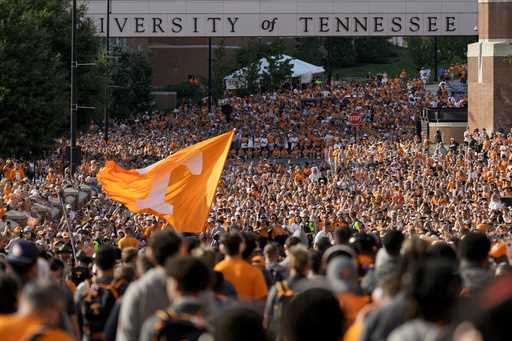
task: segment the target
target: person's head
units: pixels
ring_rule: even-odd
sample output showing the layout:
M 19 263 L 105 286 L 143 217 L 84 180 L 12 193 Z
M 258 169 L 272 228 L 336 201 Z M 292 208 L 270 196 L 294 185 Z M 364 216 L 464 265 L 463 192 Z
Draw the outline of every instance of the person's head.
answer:
M 116 263 L 118 254 L 116 249 L 110 246 L 102 246 L 96 253 L 94 259 L 94 263 L 97 269 L 103 272 L 113 272 L 114 267 Z
M 121 252 L 121 259 L 124 264 L 132 264 L 132 265 L 136 264 L 137 260 L 138 253 L 138 249 L 133 247 L 125 247 Z
M 145 249 L 139 251 L 136 262 L 136 272 L 138 277 L 142 277 L 145 273 L 155 266 L 150 257 L 146 254 Z
M 336 228 L 334 232 L 334 241 L 336 245 L 348 245 L 350 240 L 352 236 L 352 230 L 348 228 Z
M 128 284 L 132 282 L 136 279 L 136 271 L 134 266 L 133 265 L 121 264 L 115 268 L 114 275 L 114 280 L 120 282 Z
M 0 300 L 0 315 L 5 314 L 11 314 L 16 312 L 18 304 L 18 295 L 20 288 L 18 282 L 15 277 L 4 273 L 0 273 L 0 293 L 1 291 Z
M 309 256 L 310 274 L 315 275 L 321 275 L 322 255 L 318 250 L 310 249 L 309 252 Z
M 444 242 L 441 242 L 428 246 L 426 253 L 426 257 L 429 259 L 443 259 L 454 262 L 458 262 L 457 255 L 455 249 L 450 245 Z
M 253 310 L 247 308 L 238 307 L 232 308 L 219 315 L 215 322 L 214 341 L 238 341 L 242 340 L 247 341 L 263 341 L 268 340 L 268 338 L 263 327 L 263 321 L 262 316 Z
M 181 250 L 183 243 L 181 236 L 175 232 L 168 230 L 164 231 L 160 231 L 152 234 L 149 243 L 148 256 L 154 261 L 156 265 L 160 266 L 164 266 L 167 260 L 171 257 L 179 254 Z
M 442 259 L 427 260 L 419 265 L 415 271 L 413 271 L 411 281 L 409 284 L 409 288 L 412 297 L 416 303 L 420 316 L 427 321 L 438 322 L 443 321 L 445 323 L 451 314 L 458 297 L 462 288 L 462 280 L 458 272 L 458 268 L 455 262 Z
M 293 247 L 289 251 L 289 269 L 296 274 L 302 276 L 306 277 L 310 268 L 310 256 L 307 248 L 299 244 Z
M 315 250 L 316 249 L 322 253 L 326 251 L 330 246 L 331 248 L 331 242 L 329 238 L 327 237 L 323 237 L 321 238 L 320 238 L 314 246 L 315 246 Z
M 358 270 L 356 264 L 353 259 L 343 255 L 341 256 L 337 256 L 330 261 L 327 266 L 326 276 L 331 286 L 336 293 L 350 292 L 356 289 L 358 285 Z
M 345 319 L 338 301 L 331 291 L 326 289 L 316 288 L 304 291 L 293 298 L 286 307 L 283 316 L 283 333 L 287 341 L 308 341 L 313 340 L 332 341 L 336 341 L 341 339 L 343 335 L 344 323 Z
M 57 326 L 60 320 L 61 314 L 65 311 L 66 303 L 66 295 L 61 285 L 55 282 L 45 281 L 33 281 L 26 284 L 20 296 L 20 299 L 18 313 L 22 316 L 30 316 L 43 321 L 50 326 Z
M 267 265 L 269 263 L 274 263 L 278 262 L 279 258 L 280 252 L 279 244 L 278 244 L 274 242 L 273 242 L 266 244 L 263 251 Z
M 65 265 L 63 261 L 58 258 L 52 258 L 49 263 L 49 268 L 51 277 L 56 281 L 63 281 L 64 279 L 64 275 Z
M 133 237 L 134 233 L 131 227 L 126 227 L 124 230 L 124 232 L 125 236 L 129 236 Z
M 221 252 L 228 256 L 234 257 L 240 255 L 242 251 L 243 240 L 239 232 L 230 232 L 222 235 L 220 242 L 221 242 L 220 246 Z
M 242 258 L 248 261 L 251 259 L 253 254 L 257 247 L 257 237 L 254 233 L 250 232 L 242 232 L 241 235 L 243 242 Z
M 458 248 L 458 252 L 461 259 L 471 263 L 483 265 L 487 261 L 489 252 L 491 247 L 491 243 L 488 237 L 484 233 L 478 232 L 470 232 L 463 237 L 460 242 Z
M 384 236 L 382 240 L 383 245 L 387 253 L 391 256 L 395 256 L 395 257 L 400 255 L 401 247 L 404 240 L 405 239 L 403 233 L 397 230 L 393 230 L 388 232 L 384 235 Z
M 299 237 L 293 236 L 291 236 L 287 238 L 284 245 L 285 251 L 288 255 L 288 252 L 292 247 L 301 243 L 301 239 Z
M 19 278 L 23 283 L 33 280 L 37 278 L 37 260 L 39 255 L 39 251 L 36 245 L 30 241 L 24 240 L 18 240 L 13 243 L 11 248 L 7 257 L 7 260 L 10 266 L 13 271 Z
M 196 296 L 208 288 L 211 280 L 211 272 L 207 265 L 203 263 L 200 259 L 190 256 L 180 256 L 169 259 L 165 267 L 168 278 L 168 292 L 170 297 L 173 298 L 181 296 Z

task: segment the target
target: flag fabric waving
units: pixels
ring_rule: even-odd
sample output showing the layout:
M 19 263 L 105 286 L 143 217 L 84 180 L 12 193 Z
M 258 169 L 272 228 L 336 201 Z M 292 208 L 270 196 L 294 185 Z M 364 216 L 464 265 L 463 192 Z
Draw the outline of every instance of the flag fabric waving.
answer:
M 215 193 L 231 144 L 235 131 L 231 131 L 209 139 L 183 149 L 160 161 L 145 168 L 128 170 L 111 161 L 107 161 L 105 167 L 100 170 L 97 177 L 102 186 L 102 190 L 113 200 L 123 203 L 131 212 L 138 213 L 146 212 L 162 217 L 178 231 L 198 233 L 204 231 L 205 224 Z

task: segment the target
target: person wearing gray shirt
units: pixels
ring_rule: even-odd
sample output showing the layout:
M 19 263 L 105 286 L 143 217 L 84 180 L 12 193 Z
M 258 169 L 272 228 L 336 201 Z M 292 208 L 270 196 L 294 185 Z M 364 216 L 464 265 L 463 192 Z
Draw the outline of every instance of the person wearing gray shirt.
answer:
M 158 310 L 164 309 L 170 305 L 170 299 L 167 292 L 166 286 L 167 280 L 164 266 L 167 260 L 173 256 L 178 254 L 182 245 L 182 238 L 177 233 L 168 230 L 153 233 L 149 242 L 148 256 L 155 262 L 156 267 L 150 270 L 142 277 L 129 286 L 124 296 L 122 301 L 116 340 L 119 341 L 138 341 L 144 321 L 154 314 Z

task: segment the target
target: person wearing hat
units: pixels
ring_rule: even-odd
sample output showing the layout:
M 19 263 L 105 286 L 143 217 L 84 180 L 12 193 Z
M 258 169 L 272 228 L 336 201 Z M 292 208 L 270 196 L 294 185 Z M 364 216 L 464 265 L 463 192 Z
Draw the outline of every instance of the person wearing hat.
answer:
M 354 323 L 359 312 L 362 309 L 370 302 L 369 296 L 364 294 L 358 283 L 358 270 L 354 260 L 344 255 L 340 255 L 333 258 L 327 265 L 327 278 L 333 290 L 336 294 L 339 302 L 344 312 L 347 319 L 347 327 Z
M 14 273 L 23 284 L 25 284 L 32 280 L 36 279 L 38 275 L 37 270 L 37 262 L 39 255 L 39 250 L 33 242 L 26 240 L 20 239 L 13 242 L 7 257 L 8 264 Z

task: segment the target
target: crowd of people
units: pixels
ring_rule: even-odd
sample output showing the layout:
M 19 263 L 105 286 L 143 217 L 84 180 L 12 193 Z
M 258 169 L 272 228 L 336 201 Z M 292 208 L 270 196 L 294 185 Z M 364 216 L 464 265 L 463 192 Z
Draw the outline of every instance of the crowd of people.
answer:
M 3 250 L 0 275 L 0 340 L 298 340 L 506 340 L 506 317 L 512 308 L 511 262 L 512 132 L 467 131 L 461 143 L 438 136 L 436 142 L 418 137 L 416 129 L 423 107 L 460 107 L 465 100 L 452 98 L 442 83 L 434 94 L 426 90 L 423 82 L 402 72 L 398 79 L 377 78 L 362 82 L 338 82 L 239 98 L 231 95 L 224 100 L 232 110 L 209 113 L 203 106 L 183 106 L 171 113 L 148 113 L 112 124 L 108 143 L 95 123 L 79 138 L 83 162 L 72 176 L 62 157 L 66 143 L 63 138 L 52 155 L 40 161 L 0 160 L 0 246 Z M 186 146 L 234 128 L 236 136 L 203 233 L 199 235 L 180 234 L 160 218 L 146 214 L 133 214 L 104 195 L 94 176 L 108 158 L 128 168 L 143 168 Z M 66 216 L 61 214 L 59 196 L 63 187 L 87 188 L 89 201 L 65 205 Z M 362 116 L 362 125 L 354 129 L 346 121 L 354 111 Z M 22 224 L 6 218 L 14 210 L 24 217 Z

